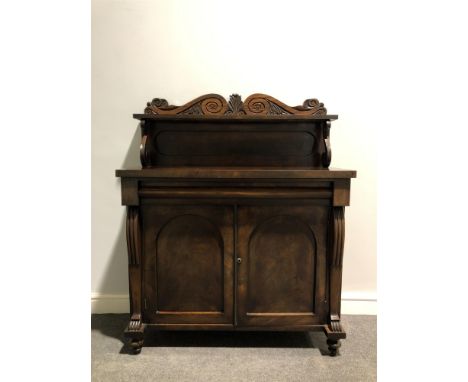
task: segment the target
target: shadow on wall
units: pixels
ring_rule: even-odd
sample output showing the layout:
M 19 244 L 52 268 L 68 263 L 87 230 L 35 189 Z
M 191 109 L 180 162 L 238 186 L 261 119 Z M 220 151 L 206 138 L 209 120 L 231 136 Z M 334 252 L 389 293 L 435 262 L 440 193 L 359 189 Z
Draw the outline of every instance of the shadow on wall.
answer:
M 98 289 L 102 294 L 128 294 L 128 263 L 126 237 L 126 219 L 125 206 L 119 205 L 114 206 L 123 210 L 117 237 L 112 249 L 111 255 L 107 267 L 103 276 L 101 284 Z M 139 124 L 135 131 L 124 160 L 121 166 L 117 166 L 114 168 L 129 169 L 137 169 L 142 167 L 139 161 L 139 150 L 141 137 Z M 120 179 L 115 177 L 115 172 L 108 175 L 113 176 L 120 189 Z M 115 291 L 116 286 L 120 286 L 121 291 Z

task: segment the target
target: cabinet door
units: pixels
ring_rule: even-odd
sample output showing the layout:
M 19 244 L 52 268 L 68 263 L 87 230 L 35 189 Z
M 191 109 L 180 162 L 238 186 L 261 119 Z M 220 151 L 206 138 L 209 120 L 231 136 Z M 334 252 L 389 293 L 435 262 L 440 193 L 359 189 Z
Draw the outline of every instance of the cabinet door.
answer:
M 146 205 L 142 207 L 143 253 L 144 318 L 146 322 L 158 324 L 233 324 L 233 207 L 223 206 Z
M 238 277 L 237 314 L 238 324 L 242 326 L 268 326 L 277 327 L 319 324 L 325 320 L 326 270 L 326 239 L 329 207 L 321 205 L 304 205 L 302 206 L 242 206 L 238 208 L 238 251 L 237 269 Z

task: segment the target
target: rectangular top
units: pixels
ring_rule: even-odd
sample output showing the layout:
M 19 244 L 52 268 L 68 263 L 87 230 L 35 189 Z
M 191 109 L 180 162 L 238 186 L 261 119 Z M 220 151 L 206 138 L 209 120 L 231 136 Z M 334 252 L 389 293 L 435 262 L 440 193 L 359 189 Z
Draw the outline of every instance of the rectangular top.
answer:
M 226 121 L 233 120 L 242 122 L 243 121 L 301 121 L 314 120 L 312 121 L 331 120 L 337 120 L 339 115 L 188 115 L 184 114 L 174 115 L 141 114 L 133 114 L 133 118 L 140 120 L 181 120 L 190 121 L 199 120 L 222 121 Z
M 124 170 L 126 169 L 116 170 L 116 176 L 124 178 L 168 178 L 173 179 L 180 178 L 207 179 L 331 179 L 356 178 L 356 170 L 338 169 L 333 168 L 327 169 L 318 169 L 307 167 L 209 167 L 160 167 L 158 168 L 134 169 Z

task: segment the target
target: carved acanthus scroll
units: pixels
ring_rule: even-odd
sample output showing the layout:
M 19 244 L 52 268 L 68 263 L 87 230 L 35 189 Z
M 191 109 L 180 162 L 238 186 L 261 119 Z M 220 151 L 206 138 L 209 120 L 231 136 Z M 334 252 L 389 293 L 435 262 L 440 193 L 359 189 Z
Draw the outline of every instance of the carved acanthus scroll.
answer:
M 244 103 L 238 94 L 231 95 L 228 103 L 221 95 L 215 94 L 208 94 L 197 98 L 181 106 L 170 105 L 165 99 L 157 98 L 148 103 L 144 114 L 167 115 L 209 115 L 213 116 L 230 115 L 257 115 L 261 116 L 292 115 L 315 116 L 321 116 L 326 115 L 327 111 L 323 104 L 316 99 L 308 99 L 300 106 L 289 106 L 271 96 L 259 93 L 248 96 Z
M 247 115 L 322 115 L 326 115 L 326 110 L 323 104 L 316 99 L 309 99 L 305 100 L 302 106 L 291 107 L 272 97 L 264 94 L 257 93 L 247 97 L 244 103 L 244 109 Z
M 244 115 L 246 114 L 243 108 L 243 102 L 240 95 L 236 94 L 235 94 L 230 95 L 230 96 L 228 111 L 225 113 L 228 115 Z
M 126 230 L 127 245 L 129 265 L 139 265 L 141 256 L 140 226 L 139 221 L 138 207 L 128 207 L 127 211 Z
M 215 94 L 208 94 L 199 97 L 181 106 L 169 105 L 165 99 L 156 98 L 147 104 L 145 110 L 145 114 L 168 115 L 224 115 L 228 109 L 228 105 L 226 101 L 222 96 Z

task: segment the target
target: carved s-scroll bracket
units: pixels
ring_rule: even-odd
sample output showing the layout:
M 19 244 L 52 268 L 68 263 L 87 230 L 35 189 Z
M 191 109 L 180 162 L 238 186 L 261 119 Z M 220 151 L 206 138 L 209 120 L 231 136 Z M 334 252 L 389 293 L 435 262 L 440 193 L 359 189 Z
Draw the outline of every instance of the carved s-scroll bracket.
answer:
M 152 163 L 151 162 L 151 156 L 149 151 L 150 145 L 146 142 L 148 142 L 148 138 L 146 126 L 146 122 L 142 120 L 140 123 L 141 130 L 142 132 L 142 136 L 140 146 L 140 161 L 143 168 L 150 167 L 151 167 Z
M 331 153 L 330 132 L 331 123 L 330 121 L 326 121 L 323 126 L 323 134 L 324 146 L 325 150 L 322 154 L 322 165 L 325 167 L 329 167 L 331 160 L 332 153 Z
M 344 244 L 345 230 L 344 211 L 344 207 L 334 207 L 332 211 L 333 226 L 332 229 L 332 242 L 331 262 L 330 264 L 332 272 L 334 267 L 340 270 L 342 269 Z
M 141 241 L 140 234 L 139 211 L 138 207 L 129 206 L 127 208 L 126 231 L 127 244 L 128 256 L 129 265 L 139 265 L 141 257 Z
M 145 326 L 142 322 L 141 307 L 142 298 L 141 285 L 141 234 L 139 216 L 139 208 L 135 206 L 127 206 L 126 232 L 129 268 L 130 309 L 132 316 L 125 332 L 126 337 L 130 338 L 130 346 L 134 353 L 138 353 L 141 349 L 143 342 L 144 330 Z
M 344 207 L 340 206 L 332 207 L 331 213 L 330 226 L 330 239 L 328 268 L 329 270 L 329 301 L 330 305 L 329 316 L 329 323 L 326 329 L 327 338 L 333 342 L 329 344 L 332 349 L 335 353 L 338 345 L 335 341 L 346 337 L 346 333 L 342 329 L 340 321 L 342 273 L 343 257 L 345 230 Z
M 150 158 L 148 154 L 148 150 L 147 143 L 148 136 L 146 134 L 142 136 L 140 147 L 140 161 L 143 168 L 151 166 L 150 165 Z

